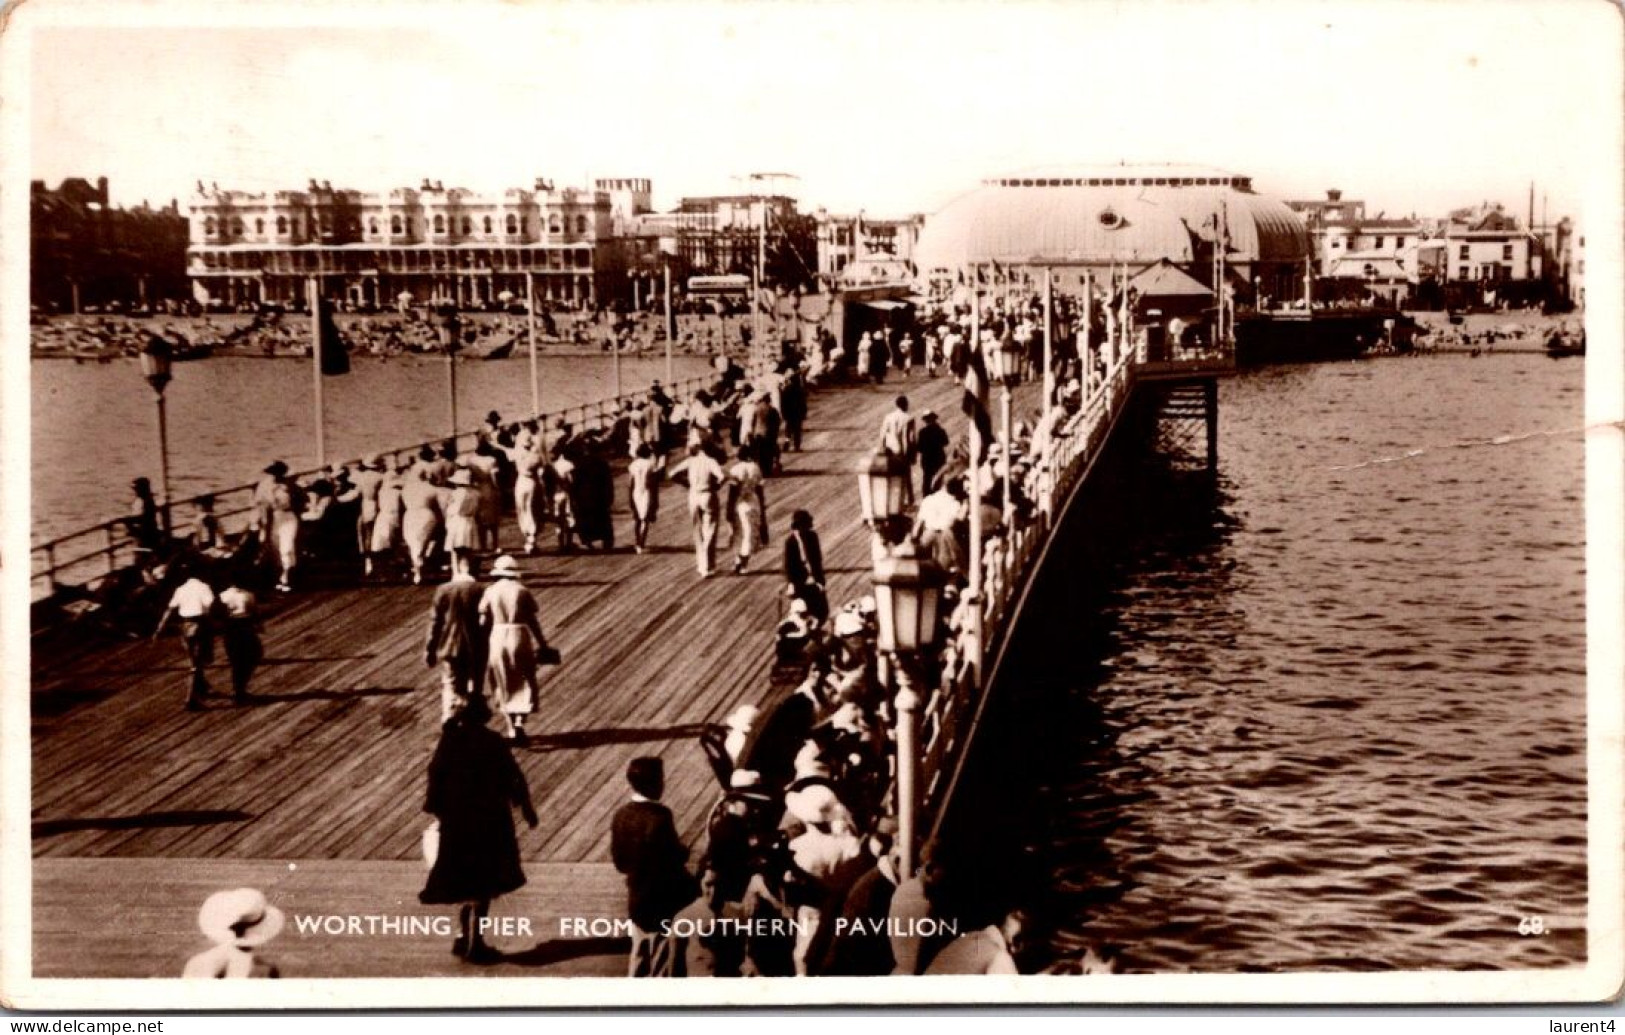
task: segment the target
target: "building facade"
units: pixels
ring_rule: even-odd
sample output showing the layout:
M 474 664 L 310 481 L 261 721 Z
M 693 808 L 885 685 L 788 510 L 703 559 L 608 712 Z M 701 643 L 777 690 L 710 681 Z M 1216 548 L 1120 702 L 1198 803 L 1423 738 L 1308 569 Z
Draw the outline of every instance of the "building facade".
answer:
M 837 215 L 820 208 L 817 213 L 817 268 L 820 279 L 826 283 L 843 282 L 853 284 L 912 280 L 914 249 L 924 222 L 924 216 L 915 215 L 902 219 L 871 219 L 861 212 L 855 215 Z
M 591 306 L 623 276 L 621 249 L 612 246 L 618 203 L 629 220 L 648 197 L 647 180 L 600 181 L 618 186 L 575 190 L 538 178 L 531 187 L 484 194 L 425 180 L 417 187 L 370 192 L 334 187 L 328 182 L 310 181 L 305 189 L 252 193 L 199 185 L 188 207 L 191 245 L 187 252 L 187 270 L 198 302 L 229 304 L 301 304 L 307 278 L 316 277 L 323 296 L 364 308 L 447 302 L 470 308 L 498 304 L 506 293 L 523 299 L 527 276 L 533 277 L 539 299 Z
M 67 178 L 56 189 L 48 188 L 43 181 L 32 181 L 30 199 L 30 302 L 41 310 L 65 313 L 108 308 L 138 309 L 186 297 L 187 221 L 174 200 L 166 207 L 113 208 L 109 201 L 107 178 L 101 177 L 93 184 L 81 178 Z
M 779 195 L 724 195 L 682 198 L 672 217 L 676 233 L 677 254 L 687 269 L 696 274 L 725 274 L 748 273 L 755 267 L 759 247 L 765 243 L 767 249 L 781 247 L 788 228 L 797 215 L 796 202 L 790 197 Z
M 1484 202 L 1477 206 L 1452 211 L 1444 224 L 1442 236 L 1446 244 L 1446 282 L 1491 285 L 1512 281 L 1532 281 L 1540 277 L 1532 236 L 1500 203 Z

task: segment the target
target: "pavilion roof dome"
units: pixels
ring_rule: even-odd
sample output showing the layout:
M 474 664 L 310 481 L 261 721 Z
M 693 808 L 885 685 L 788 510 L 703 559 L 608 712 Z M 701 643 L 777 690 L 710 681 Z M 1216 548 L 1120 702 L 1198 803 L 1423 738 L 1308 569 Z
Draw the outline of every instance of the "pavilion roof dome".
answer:
M 976 263 L 1031 264 L 1076 262 L 1113 263 L 1193 262 L 1215 240 L 1221 220 L 1228 229 L 1230 262 L 1302 262 L 1310 247 L 1303 218 L 1280 200 L 1253 193 L 1249 176 L 1203 166 L 1147 165 L 1041 167 L 991 177 L 928 218 L 915 249 L 915 259 L 920 270 L 951 269 Z

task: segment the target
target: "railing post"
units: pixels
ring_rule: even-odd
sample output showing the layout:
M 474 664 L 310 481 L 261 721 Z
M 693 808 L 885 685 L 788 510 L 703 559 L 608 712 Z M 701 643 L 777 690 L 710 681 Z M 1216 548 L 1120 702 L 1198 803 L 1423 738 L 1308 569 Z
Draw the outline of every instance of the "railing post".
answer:
M 46 563 L 45 575 L 48 595 L 53 596 L 57 593 L 55 548 L 54 544 L 47 544 L 46 549 Z
M 116 542 L 112 524 L 104 525 L 105 544 L 107 567 L 106 574 L 112 574 L 116 567 Z
M 907 678 L 905 665 L 896 665 L 900 689 L 895 700 L 897 715 L 897 842 L 899 878 L 905 880 L 913 876 L 915 867 L 915 851 L 919 801 L 917 788 L 919 699 Z

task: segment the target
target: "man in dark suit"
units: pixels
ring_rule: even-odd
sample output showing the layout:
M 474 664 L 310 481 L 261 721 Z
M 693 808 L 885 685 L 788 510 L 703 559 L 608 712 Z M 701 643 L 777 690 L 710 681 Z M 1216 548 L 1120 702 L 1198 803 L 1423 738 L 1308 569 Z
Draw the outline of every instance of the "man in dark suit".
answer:
M 670 809 L 659 802 L 663 792 L 663 762 L 657 757 L 637 757 L 629 763 L 626 776 L 633 792 L 631 801 L 617 810 L 612 820 L 611 856 L 616 869 L 627 877 L 628 915 L 635 928 L 628 976 L 683 976 L 674 941 L 663 925 L 694 899 L 698 887 L 686 867 L 688 849 L 680 842 Z
M 430 626 L 425 647 L 425 663 L 431 667 L 440 664 L 442 672 L 442 723 L 456 711 L 456 699 L 477 697 L 482 691 L 487 652 L 487 636 L 481 625 L 479 606 L 485 587 L 477 581 L 477 562 L 468 550 L 459 548 L 454 551 L 452 579 L 437 588 L 433 598 Z

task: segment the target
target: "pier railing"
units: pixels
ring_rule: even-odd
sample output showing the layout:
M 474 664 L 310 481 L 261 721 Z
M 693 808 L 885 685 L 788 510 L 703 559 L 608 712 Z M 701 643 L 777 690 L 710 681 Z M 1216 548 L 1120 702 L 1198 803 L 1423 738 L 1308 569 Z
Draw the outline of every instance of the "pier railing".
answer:
M 949 622 L 951 637 L 942 655 L 939 680 L 919 694 L 917 712 L 899 711 L 899 752 L 912 748 L 916 758 L 899 757 L 899 772 L 908 769 L 917 788 L 913 803 L 899 801 L 899 812 L 912 808 L 914 815 L 900 826 L 929 835 L 938 831 L 972 731 L 978 724 L 993 673 L 987 666 L 997 656 L 1056 524 L 1076 488 L 1104 449 L 1140 378 L 1224 373 L 1234 369 L 1234 353 L 1227 349 L 1190 352 L 1151 363 L 1141 349 L 1125 351 L 1071 414 L 1050 427 L 1040 425 L 1032 447 L 1036 460 L 1022 484 L 1023 494 L 1035 504 L 1029 518 L 988 537 L 983 547 L 983 590 L 979 601 L 966 596 Z
M 88 587 L 133 562 L 138 555 L 138 543 L 127 531 L 126 518 L 118 517 L 31 546 L 31 597 L 34 602 Z M 215 515 L 227 536 L 245 533 L 252 524 L 254 483 L 233 486 L 172 501 L 168 506 L 172 532 L 183 533 L 198 512 L 198 500 L 212 497 Z M 577 432 L 611 426 L 630 403 L 647 398 L 648 386 L 637 391 L 549 411 L 530 419 L 541 420 L 545 434 L 561 420 Z M 460 451 L 476 442 L 479 432 L 471 430 L 370 453 L 391 466 L 427 446 L 437 447 L 454 438 Z M 662 385 L 663 390 L 676 401 L 716 382 L 717 374 L 713 372 Z M 312 468 L 292 473 L 303 482 L 326 473 L 327 468 Z M 747 379 L 755 379 L 764 371 L 758 363 L 747 370 Z

